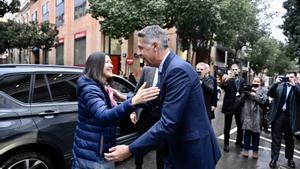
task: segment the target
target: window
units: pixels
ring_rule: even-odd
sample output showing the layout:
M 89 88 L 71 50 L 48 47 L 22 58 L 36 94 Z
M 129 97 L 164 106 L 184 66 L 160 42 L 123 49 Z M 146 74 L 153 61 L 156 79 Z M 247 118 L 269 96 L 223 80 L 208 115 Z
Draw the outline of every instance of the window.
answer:
M 47 85 L 44 74 L 37 74 L 35 80 L 33 96 L 32 102 L 34 103 L 38 103 L 51 102 L 51 99 L 48 86 Z
M 28 103 L 29 98 L 30 82 L 31 77 L 29 74 L 25 74 L 21 75 L 20 74 L 16 75 L 10 75 L 3 78 L 0 82 L 0 91 L 4 92 L 14 98 L 22 102 L 27 103 Z
M 105 52 L 107 53 L 120 55 L 121 53 L 121 45 L 118 39 L 113 39 L 108 37 L 110 36 L 105 36 Z M 110 45 L 110 50 L 109 48 Z
M 63 43 L 56 46 L 56 64 L 59 65 L 64 65 L 64 44 Z
M 123 79 L 115 77 L 114 76 L 113 80 L 110 85 L 111 85 L 111 87 L 119 91 L 124 94 L 128 94 L 132 92 L 133 90 L 134 92 L 134 87 L 128 83 L 128 82 Z
M 79 66 L 83 66 L 85 64 L 86 58 L 86 38 L 84 37 L 82 38 L 76 39 L 74 45 L 74 65 Z
M 46 3 L 42 6 L 42 20 L 44 21 L 48 21 L 49 19 L 49 13 L 48 6 L 48 2 Z
M 37 11 L 36 11 L 32 13 L 32 22 L 36 22 L 37 23 L 38 22 L 37 17 Z
M 64 21 L 64 0 L 57 0 L 56 3 L 56 26 L 58 27 L 63 25 Z
M 77 101 L 76 90 L 76 82 L 80 74 L 47 74 L 48 83 L 49 83 L 53 99 L 56 102 L 64 102 Z
M 85 15 L 86 13 L 86 0 L 74 0 L 74 9 L 75 7 L 74 12 L 74 19 L 77 19 Z

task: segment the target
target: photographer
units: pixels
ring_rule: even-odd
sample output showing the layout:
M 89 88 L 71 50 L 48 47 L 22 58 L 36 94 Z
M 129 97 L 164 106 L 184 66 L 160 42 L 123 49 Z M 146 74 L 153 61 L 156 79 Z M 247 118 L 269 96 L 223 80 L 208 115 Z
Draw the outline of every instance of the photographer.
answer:
M 288 166 L 291 168 L 296 168 L 295 164 L 293 160 L 294 150 L 294 132 L 297 131 L 297 114 L 299 114 L 300 108 L 299 108 L 300 88 L 299 84 L 297 84 L 297 78 L 296 80 L 297 73 L 293 72 L 289 72 L 285 77 L 278 77 L 268 92 L 268 95 L 273 98 L 273 101 L 271 107 L 269 120 L 271 125 L 272 131 L 271 160 L 269 164 L 270 168 L 276 168 L 281 146 L 281 140 L 284 133 L 285 145 L 286 145 L 285 150 L 285 156 L 288 160 Z
M 244 86 L 243 89 L 244 96 L 243 94 L 244 105 L 241 114 L 242 128 L 244 131 L 244 140 L 242 156 L 247 158 L 249 153 L 248 154 L 249 150 L 253 150 L 253 159 L 258 159 L 259 138 L 260 136 L 260 123 L 263 113 L 262 105 L 266 104 L 268 101 L 267 91 L 266 89 L 261 87 L 262 81 L 259 77 L 254 77 L 253 81 L 251 86 Z

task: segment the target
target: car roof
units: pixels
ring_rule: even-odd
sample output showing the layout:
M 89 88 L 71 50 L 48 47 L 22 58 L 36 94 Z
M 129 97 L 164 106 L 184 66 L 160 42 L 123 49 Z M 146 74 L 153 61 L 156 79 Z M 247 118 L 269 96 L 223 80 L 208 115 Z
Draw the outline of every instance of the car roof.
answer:
M 0 76 L 4 74 L 13 73 L 21 73 L 40 72 L 50 72 L 48 73 L 54 72 L 52 73 L 59 72 L 82 73 L 83 69 L 82 67 L 74 67 L 58 65 L 52 65 L 34 64 L 0 64 Z

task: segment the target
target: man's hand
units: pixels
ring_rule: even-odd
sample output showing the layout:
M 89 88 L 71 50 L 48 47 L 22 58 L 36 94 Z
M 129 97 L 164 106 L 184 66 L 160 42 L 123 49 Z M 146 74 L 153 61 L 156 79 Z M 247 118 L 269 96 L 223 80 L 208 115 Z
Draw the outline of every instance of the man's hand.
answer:
M 136 112 L 134 112 L 130 114 L 130 118 L 132 123 L 134 124 L 138 123 L 137 122 Z
M 211 106 L 211 111 L 214 111 L 216 107 L 215 106 Z
M 295 80 L 290 80 L 289 83 L 291 86 L 295 86 L 296 84 Z
M 114 147 L 113 147 L 109 149 L 109 152 L 111 153 L 104 153 L 105 157 L 106 160 L 116 162 L 122 161 L 127 158 L 131 156 L 131 153 L 128 146 L 126 145 L 119 145 Z

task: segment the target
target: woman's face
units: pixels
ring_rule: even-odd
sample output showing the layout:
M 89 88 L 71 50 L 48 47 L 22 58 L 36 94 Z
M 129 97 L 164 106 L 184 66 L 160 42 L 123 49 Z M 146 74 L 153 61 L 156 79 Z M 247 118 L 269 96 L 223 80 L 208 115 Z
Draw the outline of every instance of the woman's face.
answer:
M 103 77 L 107 79 L 108 78 L 112 77 L 113 75 L 113 71 L 112 73 L 113 67 L 112 62 L 109 56 L 107 54 L 105 57 L 105 62 L 103 70 Z

